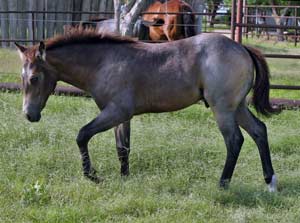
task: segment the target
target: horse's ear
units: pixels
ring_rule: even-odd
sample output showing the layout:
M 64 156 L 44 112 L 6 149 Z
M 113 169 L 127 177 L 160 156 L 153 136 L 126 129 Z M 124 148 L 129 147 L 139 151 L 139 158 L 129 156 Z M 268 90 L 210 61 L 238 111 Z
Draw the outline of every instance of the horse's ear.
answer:
M 41 59 L 45 61 L 46 59 L 46 49 L 45 45 L 43 41 L 42 40 L 39 44 L 39 45 L 38 49 L 36 53 L 36 57 Z
M 18 51 L 19 55 L 22 61 L 23 59 L 24 61 L 25 57 L 24 52 L 28 49 L 26 47 L 21 45 L 16 42 L 14 43 Z
M 16 42 L 14 42 L 15 45 L 20 52 L 24 53 L 27 49 L 26 47 L 21 45 Z

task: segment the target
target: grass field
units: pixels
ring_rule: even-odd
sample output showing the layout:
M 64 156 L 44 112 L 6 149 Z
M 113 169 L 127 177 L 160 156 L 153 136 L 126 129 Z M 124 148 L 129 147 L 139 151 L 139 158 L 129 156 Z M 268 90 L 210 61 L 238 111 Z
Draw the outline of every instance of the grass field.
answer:
M 79 129 L 99 113 L 91 99 L 59 96 L 51 96 L 45 109 L 41 121 L 33 124 L 25 120 L 21 112 L 22 97 L 19 93 L 2 93 L 0 95 L 0 222 L 65 222 L 179 222 L 220 222 L 224 223 L 265 222 L 300 223 L 300 110 L 290 110 L 264 120 L 268 128 L 273 163 L 279 182 L 279 192 L 272 194 L 268 193 L 265 186 L 258 152 L 254 143 L 244 132 L 245 140 L 229 190 L 219 190 L 217 185 L 223 166 L 226 154 L 226 149 L 211 112 L 202 105 L 195 105 L 178 112 L 159 114 L 149 114 L 135 117 L 132 121 L 132 138 L 130 162 L 131 166 L 131 175 L 123 180 L 119 175 L 119 163 L 116 152 L 113 131 L 108 131 L 93 138 L 90 143 L 90 152 L 93 164 L 105 181 L 98 185 L 87 180 L 82 176 L 80 156 L 75 140 Z M 300 85 L 300 62 L 296 60 L 280 60 L 270 59 L 269 62 L 273 78 L 271 83 Z M 20 81 L 18 75 L 8 73 L 20 73 L 19 61 L 15 51 L 0 50 L 0 72 L 5 71 L 0 76 L 0 82 Z M 263 43 L 251 40 L 250 44 L 258 47 L 267 52 L 290 53 L 300 54 L 300 49 L 284 44 Z M 300 99 L 300 92 L 272 91 L 272 96 Z
M 300 111 L 285 111 L 280 115 L 265 120 L 269 130 L 269 137 L 275 170 L 279 179 L 279 192 L 274 194 L 268 193 L 263 180 L 258 151 L 253 143 L 247 135 L 237 166 L 230 189 L 226 191 L 218 190 L 217 184 L 223 165 L 226 152 L 223 141 L 210 111 L 202 105 L 196 105 L 179 112 L 160 114 L 151 114 L 134 117 L 132 125 L 131 175 L 126 179 L 121 179 L 119 175 L 119 164 L 116 153 L 113 132 L 109 131 L 95 137 L 90 144 L 90 151 L 94 165 L 104 179 L 103 183 L 96 185 L 82 177 L 80 157 L 75 141 L 78 129 L 95 116 L 99 112 L 93 102 L 88 99 L 82 98 L 51 96 L 40 123 L 32 124 L 25 120 L 21 113 L 21 94 L 1 93 L 0 98 L 0 209 L 0 222 L 300 222 L 300 145 L 299 141 L 300 123 Z

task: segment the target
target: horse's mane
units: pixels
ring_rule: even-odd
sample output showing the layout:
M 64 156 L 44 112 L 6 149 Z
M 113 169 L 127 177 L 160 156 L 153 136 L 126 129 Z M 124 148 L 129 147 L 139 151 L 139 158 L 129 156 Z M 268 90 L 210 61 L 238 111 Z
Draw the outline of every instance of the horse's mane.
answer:
M 115 34 L 109 33 L 98 33 L 93 29 L 76 28 L 72 28 L 67 34 L 63 35 L 58 35 L 54 37 L 47 40 L 46 41 L 46 49 L 49 50 L 69 45 L 78 44 L 88 44 L 109 43 L 133 43 L 137 42 L 137 40 L 129 37 L 125 37 L 119 36 Z

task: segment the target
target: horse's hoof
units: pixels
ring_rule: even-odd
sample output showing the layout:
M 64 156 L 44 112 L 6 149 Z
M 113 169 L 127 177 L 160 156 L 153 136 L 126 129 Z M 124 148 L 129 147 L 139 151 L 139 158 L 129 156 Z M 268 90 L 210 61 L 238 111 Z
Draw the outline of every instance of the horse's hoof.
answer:
M 229 188 L 230 180 L 228 179 L 224 179 L 226 180 L 220 180 L 219 184 L 219 188 L 222 189 L 227 190 Z
M 128 165 L 124 166 L 126 165 L 122 166 L 121 167 L 121 172 L 120 170 L 121 176 L 121 177 L 125 177 L 129 176 L 129 169 Z
M 276 192 L 277 190 L 277 180 L 276 175 L 273 175 L 272 178 L 271 182 L 268 184 L 268 188 L 269 192 Z
M 91 170 L 89 172 L 85 173 L 84 174 L 85 177 L 97 184 L 98 184 L 103 181 L 100 177 L 97 176 L 97 171 L 93 168 L 91 168 Z

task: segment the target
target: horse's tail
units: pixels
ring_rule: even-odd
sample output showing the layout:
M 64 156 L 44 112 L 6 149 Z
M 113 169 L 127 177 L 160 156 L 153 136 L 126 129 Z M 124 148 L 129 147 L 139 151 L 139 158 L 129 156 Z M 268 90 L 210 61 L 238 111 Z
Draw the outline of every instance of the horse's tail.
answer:
M 182 24 L 183 26 L 185 37 L 188 37 L 196 35 L 195 26 L 195 15 L 190 13 L 194 12 L 193 11 L 192 9 L 189 5 L 185 5 L 185 3 L 181 8 L 181 12 L 188 12 L 185 14 L 183 14 L 182 18 L 183 24 Z
M 253 96 L 252 101 L 257 112 L 262 114 L 266 116 L 269 116 L 273 114 L 277 114 L 281 111 L 280 110 L 271 106 L 270 101 L 269 95 L 270 89 L 270 80 L 269 82 L 270 76 L 269 69 L 266 61 L 264 57 L 260 51 L 252 47 L 246 46 L 244 46 L 250 55 L 253 61 L 256 71 L 256 75 L 254 84 L 253 89 Z

